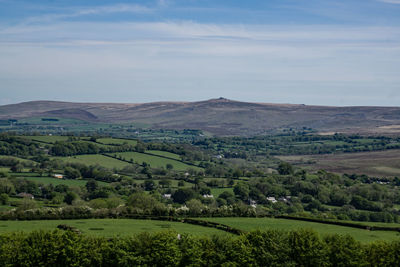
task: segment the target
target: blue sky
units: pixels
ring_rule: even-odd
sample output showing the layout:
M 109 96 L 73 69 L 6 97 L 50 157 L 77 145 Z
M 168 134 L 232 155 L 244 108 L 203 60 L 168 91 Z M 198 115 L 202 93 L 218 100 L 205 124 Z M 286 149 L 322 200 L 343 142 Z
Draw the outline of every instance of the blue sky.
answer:
M 376 105 L 399 106 L 400 99 L 400 0 L 271 0 L 267 1 L 203 0 L 114 1 L 38 0 L 34 1 L 0 0 L 0 105 L 38 99 L 90 102 L 197 101 L 221 96 L 242 101 L 284 103 L 298 103 L 324 105 Z

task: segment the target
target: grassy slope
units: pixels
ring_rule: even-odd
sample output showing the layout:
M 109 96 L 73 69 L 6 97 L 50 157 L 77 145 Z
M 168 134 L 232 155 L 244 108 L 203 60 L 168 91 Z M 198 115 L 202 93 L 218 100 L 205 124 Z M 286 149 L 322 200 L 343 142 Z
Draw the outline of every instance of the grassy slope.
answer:
M 370 231 L 347 227 L 308 222 L 268 218 L 207 218 L 207 220 L 224 224 L 247 231 L 259 229 L 260 230 L 274 229 L 279 230 L 293 230 L 303 228 L 312 229 L 318 232 L 322 235 L 327 234 L 348 234 L 352 236 L 357 240 L 364 242 L 368 242 L 378 240 L 400 240 L 400 234 L 392 231 Z
M 87 219 L 85 220 L 53 220 L 31 221 L 0 221 L 0 233 L 16 231 L 50 230 L 56 229 L 56 226 L 60 224 L 66 224 L 77 228 L 85 234 L 110 237 L 113 236 L 127 236 L 138 233 L 147 231 L 150 232 L 154 232 L 171 229 L 171 230 L 175 230 L 179 233 L 189 233 L 195 235 L 227 234 L 227 233 L 216 229 L 182 223 L 176 222 L 145 220 L 121 219 Z M 103 230 L 99 229 L 90 230 L 90 228 L 103 228 Z

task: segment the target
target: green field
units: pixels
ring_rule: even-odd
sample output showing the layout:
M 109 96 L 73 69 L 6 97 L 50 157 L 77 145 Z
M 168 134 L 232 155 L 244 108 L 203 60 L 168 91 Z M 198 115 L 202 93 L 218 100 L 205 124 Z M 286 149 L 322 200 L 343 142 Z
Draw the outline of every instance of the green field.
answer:
M 352 236 L 357 240 L 363 242 L 369 242 L 377 240 L 400 240 L 400 233 L 392 231 L 371 231 L 360 229 L 341 226 L 324 224 L 318 223 L 283 219 L 265 218 L 242 218 L 236 217 L 234 218 L 209 218 L 203 219 L 210 221 L 224 224 L 247 231 L 256 230 L 266 230 L 270 229 L 279 230 L 294 230 L 303 228 L 304 229 L 311 229 L 316 231 L 322 235 L 327 234 L 348 234 Z
M 161 167 L 165 168 L 167 164 L 172 164 L 174 170 L 182 171 L 190 169 L 200 170 L 201 168 L 194 166 L 189 165 L 175 160 L 163 158 L 161 157 L 151 155 L 135 152 L 122 152 L 118 153 L 114 153 L 109 155 L 115 155 L 120 156 L 126 160 L 128 160 L 133 159 L 135 163 L 143 164 L 143 162 L 149 163 L 151 167 L 156 168 L 161 168 Z
M 61 179 L 50 177 L 20 177 L 27 180 L 32 181 L 39 183 L 45 184 L 45 185 L 49 184 L 53 184 L 55 186 L 61 184 L 69 186 L 85 186 L 87 182 L 87 180 L 75 180 L 65 179 Z M 101 181 L 97 181 L 99 185 L 103 185 L 104 186 L 109 185 L 106 183 Z
M 110 138 L 100 138 L 96 140 L 99 143 L 109 145 L 121 145 L 125 143 L 130 144 L 128 145 L 133 145 L 133 146 L 137 144 L 137 141 L 135 140 L 126 139 Z
M 177 154 L 172 153 L 170 152 L 155 150 L 147 150 L 146 153 L 158 156 L 161 156 L 171 158 L 177 160 L 181 160 L 181 157 Z
M 203 235 L 226 234 L 228 233 L 212 228 L 193 225 L 184 223 L 150 220 L 122 219 L 83 219 L 79 220 L 43 220 L 39 221 L 35 220 L 31 221 L 0 221 L 0 233 L 15 231 L 54 230 L 58 224 L 66 224 L 78 228 L 82 233 L 90 235 L 111 237 L 112 236 L 127 236 L 142 232 L 155 232 L 165 230 L 174 230 L 180 233 L 186 233 L 194 235 Z M 378 240 L 384 240 L 391 241 L 400 239 L 399 233 L 388 231 L 371 231 L 341 226 L 331 225 L 309 222 L 267 218 L 208 218 L 202 219 L 224 224 L 247 231 L 258 230 L 266 230 L 270 229 L 287 231 L 301 229 L 311 229 L 316 231 L 323 236 L 326 234 L 347 234 L 352 236 L 357 240 L 365 243 Z
M 211 190 L 211 194 L 215 197 L 213 198 L 218 198 L 219 195 L 226 191 L 227 191 L 233 194 L 233 188 L 212 188 Z
M 124 168 L 126 166 L 131 164 L 128 163 L 123 161 L 98 154 L 94 154 L 96 155 L 82 155 L 67 157 L 54 157 L 54 158 L 63 160 L 63 161 L 71 163 L 82 163 L 88 165 L 98 165 L 111 169 L 115 168 L 120 169 Z
M 64 224 L 75 227 L 82 231 L 84 234 L 109 237 L 114 236 L 127 236 L 143 232 L 157 232 L 165 230 L 174 230 L 180 233 L 185 233 L 195 235 L 206 235 L 221 234 L 226 235 L 227 233 L 217 229 L 177 222 L 149 220 L 123 219 L 83 219 L 81 220 L 51 220 L 15 221 L 0 221 L 0 233 L 15 231 L 25 231 L 27 232 L 35 230 L 52 230 L 56 229 L 57 225 Z

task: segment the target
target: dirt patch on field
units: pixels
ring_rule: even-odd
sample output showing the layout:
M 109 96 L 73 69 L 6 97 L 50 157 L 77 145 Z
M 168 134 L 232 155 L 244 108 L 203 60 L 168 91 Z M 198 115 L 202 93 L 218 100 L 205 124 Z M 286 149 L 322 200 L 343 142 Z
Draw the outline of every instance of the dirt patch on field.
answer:
M 364 174 L 377 177 L 390 176 L 400 176 L 400 150 L 386 150 L 386 151 L 352 153 L 350 153 L 319 155 L 289 156 L 280 156 L 279 158 L 292 164 L 314 170 L 318 170 L 323 169 L 332 172 L 354 174 Z

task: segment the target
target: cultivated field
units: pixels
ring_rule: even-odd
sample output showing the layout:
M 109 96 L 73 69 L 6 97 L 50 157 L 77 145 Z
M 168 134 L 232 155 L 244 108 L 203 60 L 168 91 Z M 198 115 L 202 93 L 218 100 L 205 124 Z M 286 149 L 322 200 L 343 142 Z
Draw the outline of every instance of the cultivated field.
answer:
M 400 150 L 390 150 L 371 152 L 347 153 L 337 154 L 315 155 L 287 156 L 279 156 L 278 158 L 289 163 L 314 170 L 318 170 L 323 169 L 332 172 L 354 174 L 365 174 L 371 176 L 400 176 Z

